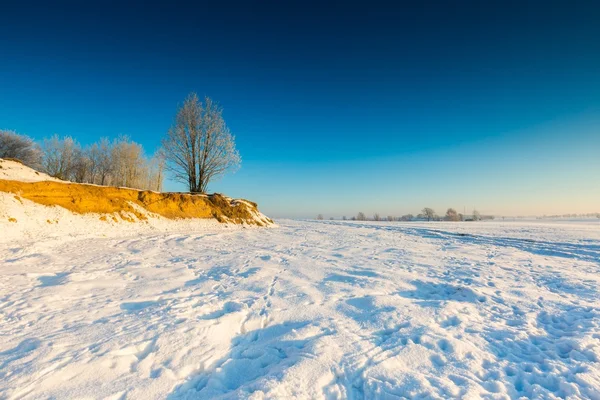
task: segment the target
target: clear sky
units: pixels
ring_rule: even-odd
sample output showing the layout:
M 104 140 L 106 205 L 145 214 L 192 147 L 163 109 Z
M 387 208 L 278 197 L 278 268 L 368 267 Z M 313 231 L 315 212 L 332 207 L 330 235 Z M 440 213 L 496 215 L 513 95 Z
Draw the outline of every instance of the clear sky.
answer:
M 210 185 L 210 190 L 257 201 L 264 212 L 275 217 L 351 216 L 359 212 L 398 215 L 417 212 L 427 205 L 442 213 L 449 207 L 499 215 L 600 212 L 600 1 L 443 1 L 383 3 L 256 1 L 152 5 L 142 2 L 48 2 L 4 1 L 0 13 L 0 128 L 12 129 L 38 139 L 55 134 L 74 136 L 84 145 L 106 136 L 128 135 L 152 154 L 173 120 L 178 105 L 191 90 L 211 97 L 223 105 L 225 118 L 235 136 L 243 164 L 238 172 Z M 184 190 L 177 183 L 167 182 L 167 190 Z

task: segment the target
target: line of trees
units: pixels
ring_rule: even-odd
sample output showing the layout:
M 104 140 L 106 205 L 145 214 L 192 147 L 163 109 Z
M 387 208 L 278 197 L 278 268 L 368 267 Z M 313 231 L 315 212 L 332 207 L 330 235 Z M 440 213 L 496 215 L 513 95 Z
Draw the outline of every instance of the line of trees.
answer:
M 412 214 L 406 214 L 399 217 L 395 217 L 390 215 L 385 218 L 378 213 L 375 213 L 370 219 L 363 212 L 359 212 L 356 216 L 349 217 L 343 216 L 341 220 L 364 221 L 370 220 L 375 221 L 411 221 L 416 220 L 439 221 L 478 221 L 484 219 L 494 219 L 494 216 L 483 216 L 476 210 L 474 210 L 472 215 L 467 216 L 457 212 L 454 208 L 447 209 L 446 214 L 441 218 L 432 208 L 426 207 L 416 217 Z M 323 215 L 319 214 L 317 217 L 318 221 L 324 219 Z
M 44 139 L 41 144 L 24 135 L 20 135 L 13 131 L 0 131 L 0 158 L 10 158 L 17 159 L 26 165 L 59 179 L 80 183 L 89 183 L 101 185 L 119 186 L 160 191 L 164 180 L 165 160 L 160 151 L 151 157 L 145 156 L 142 145 L 133 141 L 126 136 L 121 136 L 111 141 L 105 137 L 84 148 L 73 138 L 69 136 L 61 137 L 57 135 Z
M 192 193 L 206 193 L 209 183 L 219 178 L 226 173 L 235 171 L 241 163 L 241 158 L 235 146 L 235 140 L 224 120 L 222 108 L 210 98 L 206 97 L 201 101 L 195 93 L 190 93 L 177 111 L 173 124 L 162 141 L 162 147 L 151 158 L 145 155 L 142 145 L 132 141 L 126 136 L 121 136 L 114 140 L 103 138 L 89 146 L 83 147 L 71 136 L 60 137 L 56 135 L 46 139 L 40 144 L 28 137 L 12 131 L 0 131 L 0 158 L 14 158 L 53 177 L 80 183 L 91 183 L 101 185 L 120 186 L 161 191 L 166 170 L 169 170 L 177 181 L 183 182 Z

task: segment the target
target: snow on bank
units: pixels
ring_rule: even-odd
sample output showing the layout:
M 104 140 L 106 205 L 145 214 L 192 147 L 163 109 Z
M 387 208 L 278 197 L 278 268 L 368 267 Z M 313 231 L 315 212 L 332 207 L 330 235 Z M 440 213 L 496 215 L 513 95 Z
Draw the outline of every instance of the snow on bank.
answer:
M 12 160 L 2 159 L 0 157 L 0 179 L 9 180 L 15 180 L 23 182 L 37 182 L 44 181 L 63 182 L 44 173 L 36 171 L 31 168 L 26 166 L 20 162 Z
M 451 224 L 404 225 L 282 221 L 279 229 L 242 229 L 185 234 L 162 233 L 140 235 L 136 237 L 27 242 L 18 240 L 0 245 L 0 398 L 210 399 L 215 398 L 501 398 L 600 398 L 600 240 L 594 235 L 587 239 L 577 227 L 561 229 L 536 226 L 464 225 L 466 235 L 457 235 Z M 545 238 L 532 241 L 530 229 Z

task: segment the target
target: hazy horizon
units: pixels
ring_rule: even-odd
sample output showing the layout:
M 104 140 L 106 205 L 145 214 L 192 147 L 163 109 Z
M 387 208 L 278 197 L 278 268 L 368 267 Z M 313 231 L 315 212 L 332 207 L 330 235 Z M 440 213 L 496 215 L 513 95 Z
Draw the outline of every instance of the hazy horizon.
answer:
M 125 133 L 151 153 L 156 150 L 186 95 L 192 91 L 212 97 L 221 104 L 242 158 L 241 170 L 209 185 L 209 190 L 256 201 L 263 212 L 274 217 L 353 216 L 357 213 L 389 215 L 416 214 L 426 205 L 441 215 L 450 207 L 468 214 L 475 208 L 483 214 L 521 216 L 600 212 L 600 24 L 600 5 L 591 2 L 574 7 L 568 2 L 549 5 L 461 3 L 459 8 L 440 2 L 435 4 L 388 7 L 299 3 L 175 6 L 104 5 L 88 3 L 58 2 L 50 6 L 7 5 L 0 16 L 0 40 L 2 44 L 0 128 L 13 130 L 39 140 L 54 134 L 74 136 L 83 145 Z M 185 190 L 183 185 L 167 180 L 165 190 Z

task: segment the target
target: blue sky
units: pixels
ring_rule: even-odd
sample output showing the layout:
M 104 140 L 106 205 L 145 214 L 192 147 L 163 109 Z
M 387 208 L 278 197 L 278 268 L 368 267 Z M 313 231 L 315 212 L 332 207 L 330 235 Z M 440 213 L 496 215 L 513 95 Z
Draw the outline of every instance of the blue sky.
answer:
M 130 1 L 126 6 L 110 2 L 56 2 L 53 6 L 31 3 L 9 3 L 0 15 L 0 126 L 40 139 L 53 134 L 72 135 L 85 145 L 105 136 L 128 135 L 152 153 L 172 121 L 177 107 L 191 90 L 221 102 L 243 160 L 241 170 L 211 185 L 209 189 L 257 201 L 263 211 L 276 217 L 341 216 L 361 212 L 399 215 L 430 206 L 441 214 L 449 207 L 504 215 L 600 212 L 600 23 L 600 6 L 595 2 L 460 2 L 450 6 L 444 2 L 427 2 L 427 6 L 341 3 L 279 2 L 242 3 L 146 5 Z M 183 190 L 181 186 L 167 181 L 167 190 Z

